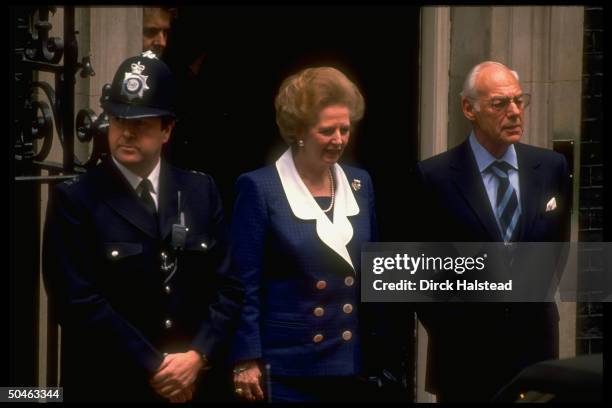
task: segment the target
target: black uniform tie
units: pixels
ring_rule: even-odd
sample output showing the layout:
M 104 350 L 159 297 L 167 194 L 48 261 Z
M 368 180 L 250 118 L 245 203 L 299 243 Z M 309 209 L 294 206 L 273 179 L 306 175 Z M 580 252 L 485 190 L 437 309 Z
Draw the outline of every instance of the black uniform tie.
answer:
M 150 192 L 153 191 L 153 188 L 150 180 L 145 178 L 141 182 L 139 185 L 140 191 L 140 199 L 143 204 L 147 210 L 154 218 L 157 214 L 155 203 L 152 197 Z

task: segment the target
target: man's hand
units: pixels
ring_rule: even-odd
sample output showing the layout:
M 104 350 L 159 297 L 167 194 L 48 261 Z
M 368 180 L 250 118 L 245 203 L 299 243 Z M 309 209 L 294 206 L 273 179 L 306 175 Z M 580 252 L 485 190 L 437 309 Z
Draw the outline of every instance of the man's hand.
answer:
M 204 363 L 200 354 L 192 350 L 182 353 L 168 354 L 150 381 L 150 384 L 157 393 L 173 402 L 186 402 L 192 400 L 195 389 L 195 384 L 198 374 Z
M 233 377 L 236 395 L 249 401 L 264 400 L 264 394 L 261 388 L 260 381 L 262 374 L 256 361 L 248 361 L 238 365 L 234 369 L 234 375 Z

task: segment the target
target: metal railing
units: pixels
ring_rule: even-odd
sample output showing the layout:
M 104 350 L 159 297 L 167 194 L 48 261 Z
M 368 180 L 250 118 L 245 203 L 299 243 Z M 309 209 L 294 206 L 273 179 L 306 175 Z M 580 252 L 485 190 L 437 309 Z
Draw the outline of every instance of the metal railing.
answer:
M 56 7 L 18 7 L 13 17 L 15 21 L 12 68 L 15 83 L 11 97 L 14 110 L 12 134 L 13 138 L 13 156 L 16 171 L 15 180 L 29 182 L 52 182 L 73 176 L 95 165 L 106 152 L 106 135 L 108 123 L 104 115 L 97 116 L 91 109 L 80 109 L 75 117 L 75 83 L 77 72 L 82 79 L 95 75 L 89 55 L 78 60 L 78 33 L 75 29 L 75 11 L 73 6 L 65 6 L 63 38 L 49 36 L 52 25 L 49 21 L 50 14 L 55 13 Z M 75 140 L 84 143 L 92 142 L 91 155 L 84 162 L 74 155 Z M 62 163 L 48 161 L 54 137 L 54 128 L 60 142 L 62 150 Z M 54 77 L 53 83 L 34 80 L 36 71 L 52 73 Z M 42 176 L 38 174 L 41 169 L 49 170 L 50 176 Z M 34 94 L 44 95 L 43 101 Z
M 72 178 L 92 167 L 107 153 L 107 141 L 108 121 L 104 114 L 97 115 L 90 109 L 80 109 L 75 116 L 75 84 L 78 73 L 82 79 L 95 75 L 89 56 L 83 56 L 79 62 L 79 51 L 75 26 L 75 6 L 63 6 L 63 37 L 49 36 L 52 26 L 50 18 L 58 9 L 48 6 L 39 7 L 23 6 L 10 8 L 10 44 L 12 52 L 10 64 L 10 175 L 11 183 L 9 196 L 11 211 L 9 222 L 11 227 L 10 252 L 10 368 L 10 385 L 32 386 L 37 385 L 56 385 L 58 381 L 58 329 L 52 308 L 47 309 L 48 325 L 46 336 L 39 332 L 40 301 L 39 297 L 40 285 L 41 187 Z M 91 143 L 87 159 L 82 161 L 75 154 L 75 141 Z M 61 146 L 61 163 L 49 160 L 56 134 Z M 38 73 L 51 73 L 53 78 L 48 82 L 38 80 Z M 39 372 L 42 366 L 45 373 Z

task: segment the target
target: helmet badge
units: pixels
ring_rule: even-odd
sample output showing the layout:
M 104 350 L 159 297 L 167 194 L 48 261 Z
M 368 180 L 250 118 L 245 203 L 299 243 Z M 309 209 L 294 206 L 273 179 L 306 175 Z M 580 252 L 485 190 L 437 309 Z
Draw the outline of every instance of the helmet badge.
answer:
M 130 101 L 136 98 L 143 98 L 144 92 L 150 89 L 147 85 L 147 78 L 149 77 L 141 74 L 147 68 L 138 61 L 137 63 L 131 63 L 131 72 L 126 72 L 124 78 L 121 94 L 126 96 Z

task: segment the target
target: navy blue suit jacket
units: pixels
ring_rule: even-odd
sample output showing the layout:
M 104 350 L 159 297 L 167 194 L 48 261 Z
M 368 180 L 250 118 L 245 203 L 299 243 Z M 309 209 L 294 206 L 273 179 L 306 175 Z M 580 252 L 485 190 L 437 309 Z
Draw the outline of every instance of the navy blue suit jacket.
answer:
M 533 362 L 557 357 L 558 313 L 554 303 L 520 303 L 454 304 L 432 304 L 420 306 L 418 314 L 429 335 L 427 374 L 427 389 L 441 395 L 443 400 L 486 400 L 523 368 Z M 417 218 L 422 221 L 418 227 L 421 241 L 456 242 L 495 242 L 502 241 L 482 179 L 468 140 L 453 149 L 419 163 L 417 169 L 421 184 L 422 205 Z M 567 241 L 569 237 L 569 217 L 570 181 L 566 162 L 563 156 L 553 151 L 518 143 L 515 146 L 519 168 L 519 183 L 522 211 L 518 241 L 527 242 L 552 242 Z M 546 211 L 546 204 L 554 196 L 558 207 L 552 211 Z
M 246 297 L 238 331 L 232 354 L 234 361 L 260 359 L 271 365 L 271 375 L 296 376 L 353 375 L 362 371 L 361 350 L 361 334 L 359 318 L 359 270 L 361 245 L 374 239 L 376 232 L 376 222 L 374 210 L 374 193 L 370 177 L 366 171 L 347 166 L 342 166 L 349 182 L 354 179 L 361 179 L 361 188 L 353 193 L 359 208 L 359 214 L 348 217 L 353 229 L 353 236 L 347 246 L 356 274 L 345 260 L 321 241 L 316 233 L 315 220 L 301 220 L 294 215 L 285 194 L 276 168 L 272 165 L 242 175 L 237 182 L 237 195 L 232 224 L 232 235 L 241 277 L 245 285 Z M 316 316 L 313 312 L 318 306 L 324 309 L 324 316 Z M 343 312 L 343 306 L 349 303 L 353 309 L 351 313 Z M 348 340 L 343 339 L 342 334 L 349 330 L 353 336 Z M 313 341 L 316 334 L 324 336 L 320 342 Z M 325 288 L 316 288 L 319 281 L 325 281 Z M 346 277 L 354 278 L 354 283 L 347 285 Z
M 145 209 L 132 188 L 110 159 L 77 179 L 57 185 L 48 207 L 44 238 L 44 277 L 48 294 L 62 327 L 62 379 L 66 399 L 132 401 L 157 399 L 147 380 L 162 362 L 163 353 L 182 352 L 193 349 L 205 354 L 217 365 L 240 310 L 244 290 L 235 277 L 229 247 L 229 235 L 223 218 L 221 202 L 212 178 L 204 174 L 179 170 L 162 162 L 159 186 L 159 219 L 155 220 Z M 178 223 L 177 191 L 181 191 L 181 209 L 189 229 L 184 250 L 178 253 L 178 269 L 168 281 L 160 268 L 161 251 L 168 251 L 173 222 Z

